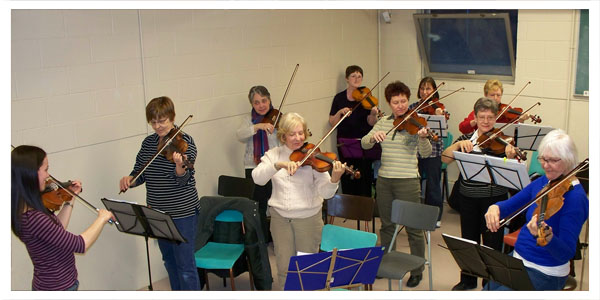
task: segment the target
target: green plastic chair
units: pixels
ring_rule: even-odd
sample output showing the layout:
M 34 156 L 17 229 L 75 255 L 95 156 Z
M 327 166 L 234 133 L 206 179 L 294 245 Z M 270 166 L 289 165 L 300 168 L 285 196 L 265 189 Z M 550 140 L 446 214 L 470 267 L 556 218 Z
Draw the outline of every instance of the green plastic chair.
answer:
M 529 169 L 529 173 L 530 179 L 533 175 L 537 174 L 541 175 L 545 175 L 545 172 L 537 158 L 538 158 L 538 152 L 537 150 L 532 152 L 532 156 L 530 162 Z
M 372 247 L 376 246 L 377 235 L 371 232 L 363 231 L 328 224 L 323 227 L 321 244 L 320 249 L 323 251 L 332 251 L 335 247 L 339 250 Z
M 197 268 L 203 268 L 205 277 L 207 290 L 210 290 L 209 285 L 207 271 L 209 269 L 224 269 L 229 271 L 232 290 L 235 290 L 233 267 L 236 261 L 241 257 L 244 252 L 245 248 L 244 244 L 234 244 L 211 242 L 209 242 L 194 254 Z M 216 221 L 227 222 L 239 222 L 242 227 L 242 233 L 245 234 L 243 222 L 243 217 L 242 213 L 236 210 L 223 210 L 215 219 Z M 251 289 L 254 290 L 254 285 L 251 272 L 249 271 L 250 285 Z M 251 270 L 248 260 L 248 271 Z

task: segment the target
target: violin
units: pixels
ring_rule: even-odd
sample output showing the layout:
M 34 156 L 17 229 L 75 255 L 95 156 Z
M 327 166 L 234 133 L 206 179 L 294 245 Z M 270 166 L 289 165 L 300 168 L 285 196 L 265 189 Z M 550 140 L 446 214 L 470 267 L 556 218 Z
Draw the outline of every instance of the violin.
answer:
M 187 143 L 183 140 L 182 136 L 179 136 L 180 132 L 183 128 L 191 119 L 194 115 L 189 115 L 179 127 L 174 128 L 163 138 L 159 142 L 159 146 L 157 152 L 153 156 L 136 174 L 131 180 L 131 183 L 134 183 L 157 157 L 162 154 L 166 157 L 171 161 L 173 161 L 172 156 L 173 152 L 185 153 L 185 151 L 178 151 L 183 149 L 183 146 L 180 150 L 176 147 L 171 145 L 171 142 L 178 137 L 185 143 L 186 150 L 187 150 Z M 163 151 L 168 147 L 172 147 L 169 156 L 169 150 L 163 154 Z M 127 191 L 127 189 L 122 189 L 124 190 L 120 190 L 119 194 L 123 193 Z M 190 166 L 193 167 L 193 161 Z M 184 144 L 179 143 L 182 147 Z M 184 162 L 186 159 L 184 156 Z M 175 129 L 175 131 L 172 130 Z
M 495 128 L 478 137 L 477 142 L 480 148 L 485 149 L 495 154 L 500 155 L 505 153 L 505 147 L 510 144 L 514 146 L 514 140 L 513 138 L 503 134 L 501 128 Z M 527 156 L 518 147 L 514 147 L 517 156 L 520 160 L 527 161 Z
M 564 194 L 572 188 L 572 182 L 576 179 L 573 177 L 589 165 L 589 158 L 587 158 L 568 173 L 549 183 L 541 190 L 538 193 L 535 198 L 499 222 L 500 227 L 504 226 L 518 215 L 529 208 L 532 204 L 536 203 L 537 206 L 533 213 L 538 215 L 538 245 L 542 246 L 547 244 L 547 240 L 544 244 L 544 241 L 540 240 L 540 236 L 545 240 L 546 236 L 545 232 L 546 228 L 541 224 L 544 220 L 549 218 L 562 208 L 564 201 Z
M 506 104 L 500 104 L 499 109 L 499 111 L 504 112 L 498 116 L 497 119 L 498 119 L 502 117 L 509 120 L 507 121 L 510 122 L 521 117 L 523 113 L 523 109 L 521 108 L 514 107 L 516 108 L 514 108 Z M 529 117 L 535 125 L 536 124 L 543 122 L 542 121 L 540 117 L 536 115 L 529 115 Z
M 413 110 L 409 110 L 408 112 L 403 115 L 398 117 L 394 120 L 393 124 L 397 131 L 406 130 L 409 134 L 413 135 L 417 134 L 420 129 L 426 127 L 427 123 L 426 119 L 415 114 Z M 427 128 L 428 139 L 435 141 L 438 141 L 438 137 L 431 129 Z
M 444 104 L 440 103 L 438 98 L 426 101 L 430 104 L 424 107 L 424 108 L 420 110 L 422 113 L 430 115 L 436 115 L 436 111 L 439 107 L 443 112 L 443 114 L 448 121 L 449 117 L 449 113 L 446 110 Z
M 371 94 L 371 90 L 367 87 L 362 86 L 364 87 L 359 87 L 352 92 L 352 95 L 353 99 L 360 102 L 363 108 L 367 109 L 365 110 L 370 110 L 378 105 L 378 99 Z
M 267 112 L 263 118 L 260 123 L 268 123 L 273 125 L 276 130 L 278 127 L 278 123 L 280 118 L 283 114 L 280 110 L 284 103 L 292 83 L 295 77 L 297 71 L 299 67 L 299 64 L 296 64 L 296 66 L 292 74 L 291 78 L 285 91 L 282 100 L 278 109 L 273 108 L 268 112 Z
M 291 153 L 289 159 L 295 162 L 302 162 L 302 166 L 311 166 L 315 170 L 319 172 L 327 172 L 332 168 L 332 164 L 337 160 L 336 154 L 332 152 L 321 152 L 320 149 L 313 144 L 305 142 L 303 146 L 296 150 Z M 351 175 L 351 179 L 357 179 L 361 176 L 359 171 L 354 170 L 352 166 L 345 166 L 346 173 Z
M 161 150 L 161 154 L 167 158 L 170 162 L 174 162 L 172 154 L 176 152 L 182 154 L 182 157 L 184 165 L 184 169 L 194 170 L 194 162 L 187 159 L 187 158 L 184 154 L 188 148 L 188 144 L 183 138 L 183 133 L 175 127 L 170 130 L 170 131 L 165 137 L 161 138 L 158 144 L 157 149 Z M 169 144 L 165 146 L 165 141 L 170 141 Z
M 537 224 L 538 230 L 537 245 L 544 246 L 549 242 L 545 238 L 549 235 L 544 232 L 548 229 L 542 223 L 553 215 L 562 208 L 564 201 L 564 193 L 568 192 L 572 187 L 572 181 L 575 179 L 573 175 L 568 178 L 561 183 L 556 185 L 553 189 L 536 201 L 537 206 L 533 214 L 538 216 Z M 539 192 L 536 197 L 542 194 L 548 186 L 547 186 Z
M 44 206 L 51 211 L 55 211 L 61 208 L 64 202 L 70 201 L 73 199 L 72 192 L 68 191 L 64 188 L 72 185 L 71 181 L 60 183 L 60 185 L 53 183 L 49 177 L 46 181 L 46 187 L 41 196 Z

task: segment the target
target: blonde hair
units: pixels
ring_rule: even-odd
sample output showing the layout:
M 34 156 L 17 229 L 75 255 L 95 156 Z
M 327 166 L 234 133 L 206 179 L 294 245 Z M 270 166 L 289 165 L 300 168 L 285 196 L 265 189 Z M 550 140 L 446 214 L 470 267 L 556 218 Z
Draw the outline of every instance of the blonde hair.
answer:
M 285 135 L 299 125 L 302 125 L 305 138 L 308 137 L 308 128 L 305 119 L 297 113 L 290 112 L 286 113 L 281 117 L 277 131 L 277 137 L 282 144 L 285 144 Z
M 549 132 L 542 140 L 538 148 L 538 152 L 539 156 L 544 156 L 545 152 L 550 152 L 555 155 L 563 161 L 568 170 L 572 170 L 577 166 L 578 162 L 578 156 L 576 147 L 572 139 L 564 130 L 560 129 L 556 129 Z
M 503 87 L 502 83 L 498 80 L 496 79 L 491 79 L 487 81 L 484 86 L 484 95 L 488 95 L 488 94 L 490 91 L 498 89 L 503 93 Z

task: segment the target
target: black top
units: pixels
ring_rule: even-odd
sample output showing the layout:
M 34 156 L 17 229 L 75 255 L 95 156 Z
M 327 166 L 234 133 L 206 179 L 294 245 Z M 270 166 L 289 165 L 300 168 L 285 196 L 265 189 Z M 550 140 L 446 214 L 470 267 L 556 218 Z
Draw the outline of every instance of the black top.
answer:
M 370 132 L 373 126 L 369 125 L 367 121 L 367 118 L 371 110 L 367 110 L 360 105 L 352 112 L 352 114 L 343 121 L 337 128 L 337 137 L 348 138 L 361 138 Z M 351 109 L 358 104 L 358 102 L 348 100 L 346 96 L 346 90 L 344 90 L 334 96 L 330 112 L 330 116 L 334 115 L 341 109 L 347 107 Z

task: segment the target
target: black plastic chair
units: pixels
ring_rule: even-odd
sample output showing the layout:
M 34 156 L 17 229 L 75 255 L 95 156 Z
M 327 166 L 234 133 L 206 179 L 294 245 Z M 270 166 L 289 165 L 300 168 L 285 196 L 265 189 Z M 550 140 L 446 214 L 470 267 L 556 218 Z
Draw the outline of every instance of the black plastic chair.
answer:
M 328 223 L 332 224 L 335 217 L 341 217 L 346 219 L 357 220 L 357 229 L 360 230 L 360 221 L 364 221 L 366 231 L 369 231 L 369 221 L 373 221 L 374 199 L 370 197 L 345 194 L 337 194 L 332 198 L 327 200 L 327 214 L 330 218 Z

